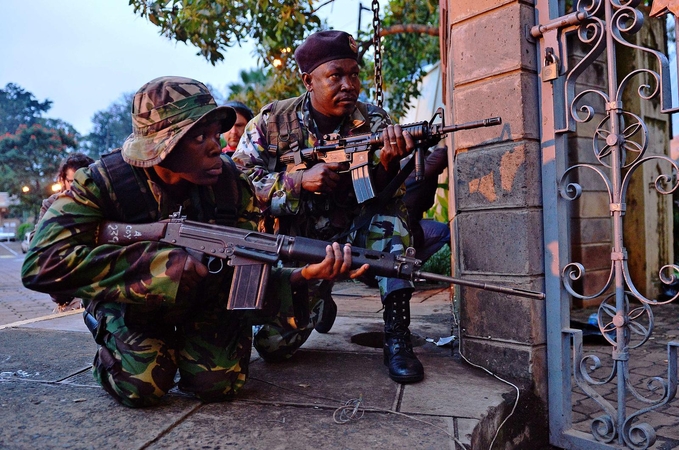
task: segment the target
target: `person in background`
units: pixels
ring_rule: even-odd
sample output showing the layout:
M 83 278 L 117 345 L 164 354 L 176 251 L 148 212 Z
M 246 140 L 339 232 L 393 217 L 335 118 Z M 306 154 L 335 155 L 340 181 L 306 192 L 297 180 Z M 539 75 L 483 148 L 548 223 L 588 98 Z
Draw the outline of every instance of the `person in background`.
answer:
M 85 322 L 99 345 L 93 364 L 94 377 L 108 394 L 124 405 L 135 408 L 156 405 L 173 386 L 178 372 L 178 388 L 205 402 L 230 400 L 247 380 L 252 344 L 252 326 L 281 316 L 290 321 L 306 314 L 308 281 L 360 276 L 369 265 L 351 271 L 351 247 L 328 244 L 324 261 L 297 269 L 273 268 L 265 289 L 265 311 L 226 310 L 234 269 L 227 265 L 218 271 L 207 270 L 208 258 L 176 246 L 138 236 L 139 240 L 126 246 L 98 240 L 101 228 L 117 230 L 126 223 L 151 223 L 166 219 L 179 210 L 189 220 L 254 230 L 259 211 L 249 180 L 238 171 L 231 159 L 221 153 L 220 136 L 234 124 L 236 113 L 231 107 L 218 107 L 205 84 L 183 77 L 160 77 L 142 86 L 134 96 L 132 109 L 133 131 L 119 150 L 104 155 L 86 169 L 77 171 L 71 189 L 58 197 L 40 221 L 22 268 L 22 281 L 27 288 L 41 292 L 54 292 L 83 298 L 86 310 Z
M 236 149 L 238 144 L 247 124 L 254 116 L 253 112 L 244 103 L 237 101 L 228 101 L 223 105 L 233 108 L 236 112 L 236 121 L 231 129 L 221 135 L 222 153 L 227 153 L 230 157 Z
M 61 187 L 60 191 L 43 200 L 41 207 L 38 221 L 43 217 L 45 213 L 58 197 L 62 193 L 70 189 L 74 179 L 75 173 L 78 169 L 87 167 L 95 161 L 91 157 L 79 152 L 73 152 L 63 161 L 59 168 L 57 175 L 57 182 Z M 53 313 L 59 313 L 82 308 L 82 304 L 81 300 L 68 295 L 51 294 L 50 297 L 56 304 Z M 34 231 L 29 238 L 32 239 Z
M 406 192 L 402 199 L 408 211 L 410 228 L 413 239 L 413 246 L 416 250 L 416 257 L 424 262 L 445 245 L 450 243 L 451 235 L 448 223 L 444 223 L 429 219 L 423 219 L 424 213 L 432 207 L 435 201 L 438 177 L 448 166 L 447 146 L 441 144 L 429 152 L 424 161 L 424 179 L 417 182 L 415 171 L 411 172 L 405 182 Z
M 329 30 L 310 35 L 295 51 L 294 56 L 307 92 L 298 97 L 277 101 L 263 107 L 257 117 L 250 121 L 232 159 L 251 178 L 259 200 L 268 207 L 263 218 L 265 223 L 269 220 L 271 231 L 330 241 L 340 238 L 357 246 L 402 255 L 410 244 L 407 213 L 396 187 L 379 208 L 357 202 L 346 162 L 317 163 L 308 169 L 289 172 L 280 157 L 305 148 L 312 148 L 325 135 L 336 133 L 342 137 L 382 131 L 383 146 L 371 155 L 368 168 L 376 192 L 390 191 L 389 185 L 399 172 L 401 159 L 414 149 L 413 137 L 396 125 L 392 125 L 390 117 L 381 107 L 358 100 L 360 88 L 357 42 L 345 31 Z M 392 380 L 401 383 L 413 383 L 424 379 L 424 369 L 413 350 L 410 332 L 410 301 L 414 287 L 409 280 L 377 277 L 384 310 L 383 314 L 385 337 L 383 349 L 384 363 Z M 334 321 L 337 309 L 330 294 L 332 285 L 327 283 L 309 296 L 315 303 L 309 324 L 295 328 L 285 323 L 263 326 L 255 335 L 254 345 L 265 361 L 285 360 L 307 339 L 314 328 L 320 332 L 327 332 Z M 290 351 L 285 353 L 283 343 L 287 342 Z
M 60 191 L 43 200 L 39 216 L 39 221 L 44 214 L 58 196 L 63 192 L 70 189 L 75 173 L 78 169 L 87 167 L 95 161 L 85 154 L 78 152 L 74 152 L 69 154 L 59 167 L 57 174 L 57 182 L 61 187 Z

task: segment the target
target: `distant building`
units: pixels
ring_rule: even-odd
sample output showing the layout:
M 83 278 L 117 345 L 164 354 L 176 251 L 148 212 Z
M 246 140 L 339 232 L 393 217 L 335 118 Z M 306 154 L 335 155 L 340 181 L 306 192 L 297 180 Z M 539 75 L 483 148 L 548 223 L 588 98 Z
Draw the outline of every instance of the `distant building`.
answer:
M 4 217 L 6 217 L 9 211 L 10 202 L 10 198 L 9 193 L 5 192 L 0 192 L 0 226 L 3 226 L 4 222 L 3 223 Z

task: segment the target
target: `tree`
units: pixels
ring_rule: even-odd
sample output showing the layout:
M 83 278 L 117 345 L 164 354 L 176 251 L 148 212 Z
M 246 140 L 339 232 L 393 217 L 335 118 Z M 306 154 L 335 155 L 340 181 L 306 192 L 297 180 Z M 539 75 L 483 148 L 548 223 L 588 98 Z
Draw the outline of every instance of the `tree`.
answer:
M 41 102 L 35 99 L 32 93 L 26 91 L 16 84 L 9 83 L 4 90 L 0 90 L 0 144 L 0 190 L 16 196 L 21 201 L 16 212 L 33 214 L 37 217 L 42 199 L 52 194 L 49 189 L 61 162 L 69 151 L 77 146 L 77 133 L 71 125 L 59 119 L 47 119 L 40 117 L 51 108 L 52 101 L 46 100 Z
M 40 124 L 29 125 L 21 124 L 14 134 L 6 134 L 0 137 L 0 189 L 18 197 L 20 201 L 19 210 L 33 215 L 37 218 L 42 200 L 51 194 L 50 187 L 61 163 L 70 149 L 74 149 L 77 144 L 74 135 L 68 133 L 61 129 L 48 128 Z
M 437 23 L 439 15 L 438 1 L 427 1 L 391 0 L 388 7 L 388 13 L 383 21 L 385 29 L 395 32 L 384 39 L 383 76 L 387 85 L 388 95 L 385 96 L 386 107 L 394 117 L 401 117 L 405 112 L 411 99 L 417 98 L 420 94 L 419 83 L 426 74 L 427 67 L 438 60 L 440 54 L 438 37 L 420 33 L 397 32 L 403 23 Z
M 240 101 L 248 106 L 252 111 L 256 113 L 265 105 L 279 98 L 284 98 L 276 94 L 279 90 L 274 87 L 277 73 L 271 68 L 266 69 L 261 68 L 252 70 L 240 72 L 240 83 L 232 83 L 227 86 L 228 91 L 227 94 L 229 100 L 235 100 Z M 286 96 L 292 96 L 297 95 L 302 92 L 301 82 L 296 90 L 288 89 L 285 90 Z
M 96 112 L 91 119 L 93 126 L 91 132 L 83 138 L 80 150 L 94 159 L 98 159 L 100 155 L 120 147 L 132 131 L 132 123 L 131 112 L 134 93 L 125 93 L 117 100 L 112 103 L 107 109 Z
M 295 95 L 303 89 L 292 56 L 292 51 L 308 34 L 328 27 L 318 14 L 334 0 L 319 2 L 312 0 L 285 0 L 277 1 L 245 0 L 238 2 L 227 0 L 171 0 L 160 2 L 153 0 L 128 0 L 136 13 L 148 19 L 160 28 L 160 33 L 172 39 L 193 44 L 205 58 L 213 64 L 224 59 L 223 51 L 246 40 L 254 40 L 260 68 L 270 77 L 266 85 L 269 98 L 283 98 Z M 431 0 L 391 0 L 384 13 L 382 34 L 386 57 L 395 69 L 384 71 L 384 88 L 389 91 L 388 107 L 396 118 L 417 92 L 417 84 L 422 78 L 422 67 L 439 60 L 438 39 L 438 2 Z M 371 62 L 363 64 L 364 92 L 369 92 L 373 71 Z M 371 42 L 366 33 L 359 37 L 360 55 L 366 54 Z M 410 38 L 391 41 L 395 36 L 410 34 Z
M 8 83 L 4 89 L 0 89 L 0 134 L 10 133 L 14 133 L 21 124 L 32 125 L 39 122 L 40 116 L 51 108 L 52 103 L 49 99 L 42 102 L 37 101 L 31 93 L 24 90 L 19 85 L 12 83 Z

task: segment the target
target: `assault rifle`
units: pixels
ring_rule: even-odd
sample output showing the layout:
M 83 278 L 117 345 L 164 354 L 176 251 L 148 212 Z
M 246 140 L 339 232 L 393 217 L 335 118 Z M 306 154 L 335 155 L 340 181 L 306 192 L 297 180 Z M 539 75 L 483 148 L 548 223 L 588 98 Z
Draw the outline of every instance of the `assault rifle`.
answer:
M 99 228 L 97 244 L 127 245 L 140 241 L 159 241 L 212 256 L 207 266 L 213 274 L 222 270 L 224 261 L 234 268 L 234 276 L 228 302 L 227 309 L 262 309 L 265 289 L 271 267 L 279 261 L 296 261 L 304 263 L 319 263 L 325 258 L 327 242 L 306 238 L 255 232 L 237 228 L 190 221 L 175 213 L 169 220 L 146 224 L 129 224 L 105 221 Z M 444 282 L 536 299 L 544 299 L 544 293 L 459 279 L 442 275 L 419 271 L 422 262 L 415 258 L 415 250 L 411 248 L 402 256 L 352 246 L 352 269 L 358 268 L 367 262 L 370 266 L 368 275 L 412 280 L 419 279 Z M 215 263 L 219 263 L 218 267 L 213 267 Z
M 346 162 L 351 175 L 355 193 L 359 204 L 376 197 L 372 184 L 369 161 L 371 152 L 383 146 L 382 131 L 345 137 L 335 133 L 326 135 L 312 148 L 296 149 L 281 156 L 280 161 L 287 165 L 288 172 L 307 169 L 317 163 Z M 443 108 L 438 108 L 431 120 L 409 124 L 401 125 L 401 129 L 410 133 L 416 143 L 415 162 L 415 173 L 418 181 L 423 179 L 424 167 L 424 154 L 423 150 L 434 145 L 447 134 L 462 130 L 499 125 L 503 122 L 500 117 L 493 117 L 481 120 L 446 126 L 444 122 Z M 433 123 L 437 116 L 442 120 L 438 123 Z

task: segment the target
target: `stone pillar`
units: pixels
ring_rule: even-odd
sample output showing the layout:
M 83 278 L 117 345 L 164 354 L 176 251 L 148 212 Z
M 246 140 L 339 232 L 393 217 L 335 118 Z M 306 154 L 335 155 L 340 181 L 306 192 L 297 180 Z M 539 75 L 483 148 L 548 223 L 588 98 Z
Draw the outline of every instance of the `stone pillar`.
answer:
M 543 290 L 544 270 L 542 219 L 538 84 L 535 45 L 526 38 L 526 29 L 534 24 L 533 1 L 503 0 L 441 0 L 441 38 L 447 123 L 460 123 L 499 115 L 504 122 L 501 126 L 458 132 L 448 138 L 453 163 L 450 169 L 450 217 L 453 221 L 453 269 L 458 277 L 534 290 Z M 458 286 L 455 293 L 460 309 L 461 352 L 468 359 L 518 383 L 545 402 L 547 396 L 545 302 Z

